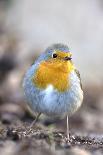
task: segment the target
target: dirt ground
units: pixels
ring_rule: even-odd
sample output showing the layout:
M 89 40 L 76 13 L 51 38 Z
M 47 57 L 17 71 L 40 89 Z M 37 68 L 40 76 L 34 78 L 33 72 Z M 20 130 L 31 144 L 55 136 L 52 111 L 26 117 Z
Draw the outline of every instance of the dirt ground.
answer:
M 59 155 L 60 154 L 65 155 L 69 154 L 70 155 L 92 155 L 90 154 L 97 155 L 102 155 L 103 153 L 103 135 L 101 134 L 96 134 L 90 133 L 92 134 L 82 133 L 76 133 L 78 132 L 72 133 L 70 131 L 70 141 L 67 140 L 65 132 L 57 130 L 58 129 L 48 129 L 47 127 L 41 126 L 38 122 L 33 128 L 32 127 L 30 132 L 29 128 L 30 130 L 30 125 L 31 123 L 20 121 L 19 120 L 14 123 L 8 124 L 4 122 L 3 123 L 0 123 L 0 154 L 7 155 L 28 155 L 28 154 L 32 155 L 36 154 L 39 155 L 44 154 L 49 154 L 53 155 L 55 154 Z

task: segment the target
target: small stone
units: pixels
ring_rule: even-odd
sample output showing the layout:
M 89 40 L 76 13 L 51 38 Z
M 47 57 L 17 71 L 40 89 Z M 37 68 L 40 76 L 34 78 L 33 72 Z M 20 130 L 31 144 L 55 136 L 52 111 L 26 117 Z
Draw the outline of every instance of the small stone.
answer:
M 16 130 L 15 132 L 13 129 L 8 129 L 7 133 L 7 137 L 14 141 L 18 141 L 19 140 L 19 136 Z

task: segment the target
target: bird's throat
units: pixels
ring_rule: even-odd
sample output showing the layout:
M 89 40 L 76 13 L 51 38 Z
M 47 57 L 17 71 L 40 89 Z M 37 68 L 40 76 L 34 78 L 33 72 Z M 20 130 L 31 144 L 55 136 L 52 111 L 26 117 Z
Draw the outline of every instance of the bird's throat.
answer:
M 69 76 L 71 72 L 74 68 L 73 65 L 68 64 L 68 62 L 57 62 L 53 63 L 52 61 L 43 61 L 40 65 L 35 74 L 32 78 L 33 83 L 39 88 L 44 89 L 49 85 L 51 85 L 60 92 L 63 92 L 69 89 L 70 85 L 70 83 Z

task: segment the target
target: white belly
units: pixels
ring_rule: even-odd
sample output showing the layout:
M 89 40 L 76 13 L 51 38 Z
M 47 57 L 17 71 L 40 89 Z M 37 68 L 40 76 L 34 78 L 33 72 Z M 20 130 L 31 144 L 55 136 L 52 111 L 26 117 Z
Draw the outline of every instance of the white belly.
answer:
M 67 91 L 63 92 L 59 92 L 55 89 L 54 89 L 53 85 L 50 84 L 45 90 L 39 89 L 32 83 L 31 77 L 33 73 L 30 69 L 30 72 L 28 72 L 24 80 L 23 86 L 24 88 L 25 96 L 32 110 L 32 111 L 39 112 L 52 116 L 59 115 L 70 115 L 72 114 L 81 106 L 83 98 L 83 92 L 80 85 L 80 79 L 79 79 L 74 71 L 70 74 L 70 76 L 68 80 L 70 80 L 70 87 Z
M 82 91 L 80 86 L 80 82 L 76 74 L 73 73 L 75 72 L 71 73 L 70 80 L 71 81 L 70 85 L 71 85 L 70 89 L 66 92 L 62 93 L 63 92 L 58 92 L 57 89 L 56 91 L 52 85 L 48 85 L 48 87 L 44 90 L 41 91 L 40 93 L 41 93 L 43 97 L 39 104 L 39 108 L 42 110 L 40 111 L 48 115 L 62 115 L 66 114 L 70 115 L 76 111 L 80 106 L 82 102 L 83 98 L 83 91 Z

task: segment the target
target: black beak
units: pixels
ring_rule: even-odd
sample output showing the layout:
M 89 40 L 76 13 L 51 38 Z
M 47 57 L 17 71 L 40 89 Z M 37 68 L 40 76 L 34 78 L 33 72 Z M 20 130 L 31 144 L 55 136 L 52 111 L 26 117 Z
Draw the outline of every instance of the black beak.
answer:
M 73 58 L 66 56 L 64 59 L 64 60 L 69 61 Z

